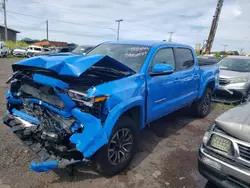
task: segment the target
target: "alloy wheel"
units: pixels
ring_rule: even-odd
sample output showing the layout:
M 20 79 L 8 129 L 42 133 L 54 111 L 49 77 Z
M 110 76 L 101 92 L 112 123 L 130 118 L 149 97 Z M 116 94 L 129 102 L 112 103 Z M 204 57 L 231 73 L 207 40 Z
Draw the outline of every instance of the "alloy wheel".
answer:
M 114 134 L 109 143 L 108 148 L 108 158 L 109 162 L 113 165 L 118 165 L 122 163 L 128 159 L 131 155 L 132 152 L 133 138 L 132 132 L 127 128 L 121 128 Z
M 211 97 L 210 97 L 209 93 L 205 96 L 204 101 L 202 107 L 202 111 L 205 115 L 209 109 L 211 101 Z

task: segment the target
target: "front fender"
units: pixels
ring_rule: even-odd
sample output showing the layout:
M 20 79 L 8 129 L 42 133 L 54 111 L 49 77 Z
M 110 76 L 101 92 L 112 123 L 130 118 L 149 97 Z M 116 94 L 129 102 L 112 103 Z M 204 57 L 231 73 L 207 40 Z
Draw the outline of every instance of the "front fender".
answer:
M 140 116 L 141 123 L 140 125 L 140 129 L 142 129 L 144 125 L 145 110 L 144 105 L 144 100 L 143 96 L 136 96 L 120 103 L 113 108 L 112 109 L 109 113 L 108 117 L 106 119 L 104 126 L 104 128 L 108 137 L 109 138 L 116 123 L 119 118 L 123 113 L 136 106 L 140 106 L 142 110 Z
M 141 120 L 142 124 L 141 122 L 140 128 L 143 128 L 144 124 L 144 111 L 143 104 L 144 106 L 144 101 L 142 96 L 136 96 L 115 106 L 110 112 L 106 120 L 104 125 L 102 125 L 100 120 L 89 114 L 83 112 L 79 109 L 75 107 L 72 111 L 72 115 L 80 122 L 84 125 L 84 130 L 80 133 L 74 133 L 70 138 L 71 143 L 77 144 L 76 145 L 76 149 L 81 152 L 83 153 L 84 157 L 88 158 L 90 157 L 99 149 L 104 145 L 107 144 L 110 137 L 113 129 L 117 121 L 122 114 L 133 107 L 137 106 L 141 106 L 142 112 L 140 116 Z
M 215 89 L 211 92 L 214 92 L 218 85 L 217 86 L 214 78 L 211 78 L 209 79 L 204 82 L 201 83 L 203 84 L 201 84 L 198 96 L 198 100 L 199 99 L 203 96 L 203 92 L 204 93 L 206 89 L 209 84 L 210 83 L 214 82 L 213 88 Z

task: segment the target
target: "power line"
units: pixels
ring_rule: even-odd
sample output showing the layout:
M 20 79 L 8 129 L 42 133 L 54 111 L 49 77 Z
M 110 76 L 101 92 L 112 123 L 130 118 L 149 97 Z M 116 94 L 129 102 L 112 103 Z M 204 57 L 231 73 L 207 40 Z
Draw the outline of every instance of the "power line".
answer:
M 53 19 L 42 17 L 32 15 L 20 13 L 10 11 L 6 11 L 9 13 L 19 15 L 31 17 L 41 19 L 50 19 L 48 20 L 58 22 L 70 24 L 79 25 L 90 27 L 97 28 L 106 29 L 110 29 L 106 27 L 104 27 L 91 25 L 80 23 L 73 22 L 61 20 Z
M 39 19 L 47 20 L 55 22 L 67 23 L 68 24 L 79 25 L 89 27 L 98 28 L 111 30 L 109 29 L 111 28 L 107 27 L 95 26 L 86 24 L 73 22 L 61 20 L 53 19 L 42 17 L 32 15 L 21 13 L 14 12 L 10 11 L 6 11 L 11 14 L 12 14 L 25 16 L 34 18 Z M 124 30 L 119 30 L 122 31 L 133 33 L 137 33 L 136 31 Z
M 40 3 L 32 1 L 24 0 L 15 0 L 15 1 L 31 3 L 39 6 L 52 8 L 53 9 L 57 9 L 57 10 L 70 12 L 74 14 L 79 14 L 93 16 L 100 18 L 104 20 L 108 20 L 106 19 L 108 18 L 113 20 L 115 18 L 106 16 L 104 17 L 99 15 L 87 13 L 77 11 L 68 9 L 63 7 L 53 6 Z M 147 28 L 154 29 L 158 30 L 162 28 L 158 28 L 151 25 L 152 26 L 144 25 L 146 24 L 137 23 L 137 21 L 134 21 L 126 19 L 126 22 L 136 23 L 136 24 Z M 172 0 L 168 0 L 170 1 Z
M 6 15 L 9 17 L 10 17 L 15 20 L 22 23 L 29 25 L 39 25 L 43 23 L 44 23 L 44 22 L 37 24 L 38 23 L 34 24 L 28 23 L 27 22 L 23 22 L 23 21 L 18 19 L 14 17 L 9 14 Z
M 87 13 L 77 11 L 68 9 L 63 7 L 53 6 L 40 3 L 32 1 L 24 0 L 14 0 L 16 1 L 25 2 L 35 4 L 39 6 L 47 7 L 60 10 L 63 11 L 71 12 L 75 14 L 80 14 L 94 16 L 104 19 L 105 19 L 104 17 L 99 15 Z M 107 17 L 106 15 L 106 19 L 107 18 L 113 19 L 113 17 Z

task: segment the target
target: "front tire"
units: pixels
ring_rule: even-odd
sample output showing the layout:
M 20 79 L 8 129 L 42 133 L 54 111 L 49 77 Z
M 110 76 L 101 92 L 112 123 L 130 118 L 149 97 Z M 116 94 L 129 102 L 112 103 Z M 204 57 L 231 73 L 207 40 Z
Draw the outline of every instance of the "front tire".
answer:
M 201 118 L 203 118 L 207 116 L 210 112 L 211 110 L 211 104 L 212 92 L 210 88 L 207 88 L 204 93 L 202 97 L 196 102 L 192 105 L 192 107 L 196 115 L 197 116 Z
M 97 153 L 94 157 L 95 162 L 96 161 L 98 169 L 103 175 L 107 176 L 111 176 L 116 174 L 120 172 L 126 168 L 130 162 L 135 151 L 137 143 L 137 137 L 138 132 L 136 128 L 137 127 L 135 121 L 129 117 L 125 116 L 122 116 L 117 122 L 114 128 L 110 137 L 109 143 L 103 146 Z

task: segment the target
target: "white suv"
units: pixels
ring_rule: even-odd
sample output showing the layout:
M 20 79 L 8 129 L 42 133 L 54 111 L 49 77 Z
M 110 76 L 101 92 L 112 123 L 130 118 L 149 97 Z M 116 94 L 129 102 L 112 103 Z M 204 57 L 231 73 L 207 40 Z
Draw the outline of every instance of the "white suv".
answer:
M 8 50 L 5 43 L 4 42 L 0 42 L 0 57 L 7 57 L 8 53 Z
M 26 55 L 28 57 L 32 57 L 36 55 L 36 54 L 40 54 L 43 50 L 43 47 L 37 46 L 30 46 L 27 48 Z

